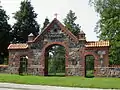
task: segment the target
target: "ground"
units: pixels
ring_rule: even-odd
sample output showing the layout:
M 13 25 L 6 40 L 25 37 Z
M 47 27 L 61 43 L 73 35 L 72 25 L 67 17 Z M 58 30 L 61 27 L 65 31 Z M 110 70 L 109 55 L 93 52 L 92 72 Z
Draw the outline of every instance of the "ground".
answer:
M 86 78 L 78 76 L 68 76 L 64 77 L 50 76 L 45 76 L 47 77 L 41 76 L 29 76 L 31 75 L 25 76 L 16 75 L 12 74 L 14 75 L 6 74 L 0 74 L 0 82 L 7 83 L 13 83 L 24 84 L 39 85 L 44 85 L 55 86 L 70 87 L 88 88 L 98 88 L 111 89 L 115 88 L 113 89 L 120 89 L 120 83 L 119 85 L 120 79 L 120 78 Z
M 84 88 L 80 88 L 66 87 L 60 87 L 52 86 L 48 86 L 34 85 L 30 85 L 20 84 L 6 83 L 0 83 L 0 90 L 108 90 L 106 89 L 96 89 Z

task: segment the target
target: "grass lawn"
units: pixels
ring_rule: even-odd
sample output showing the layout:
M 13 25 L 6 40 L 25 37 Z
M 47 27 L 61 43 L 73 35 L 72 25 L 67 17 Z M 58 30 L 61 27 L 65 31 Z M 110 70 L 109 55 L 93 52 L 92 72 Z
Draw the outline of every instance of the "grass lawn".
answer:
M 16 75 L 4 74 L 0 74 L 0 82 L 9 82 L 14 83 L 27 84 L 31 84 L 44 85 L 48 85 L 63 86 L 77 87 L 92 88 L 119 88 L 120 90 L 120 78 L 86 78 L 77 76 L 71 77 L 73 76 L 62 77 L 48 76 L 50 77 L 38 76 L 22 76 Z
M 94 71 L 92 70 L 87 70 L 86 73 L 86 77 L 92 77 L 90 78 L 94 77 Z

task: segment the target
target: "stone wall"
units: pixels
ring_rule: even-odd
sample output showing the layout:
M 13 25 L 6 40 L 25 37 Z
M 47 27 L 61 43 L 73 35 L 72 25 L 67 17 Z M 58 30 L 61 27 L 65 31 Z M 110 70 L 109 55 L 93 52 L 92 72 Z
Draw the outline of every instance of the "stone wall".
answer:
M 8 65 L 0 65 L 0 73 L 8 73 Z
M 42 74 L 41 68 L 42 68 L 40 60 L 41 60 L 41 50 L 39 49 L 32 49 L 31 52 L 30 56 L 32 57 L 29 57 L 28 62 L 29 60 L 29 63 L 27 73 L 33 75 L 42 75 L 41 72 Z
M 68 64 L 67 71 L 66 71 L 68 76 L 83 76 L 83 72 L 84 74 L 83 69 L 84 67 L 82 65 L 82 60 L 80 55 L 80 51 L 79 48 L 70 48 L 69 51 L 69 55 Z
M 98 67 L 96 68 L 97 72 L 96 77 L 120 77 L 120 67 Z
M 36 49 L 20 50 L 11 50 L 9 53 L 9 66 L 7 67 L 0 67 L 0 71 L 2 74 L 2 72 L 14 74 L 18 74 L 19 72 L 20 56 L 25 55 L 29 56 L 28 57 L 28 61 L 27 74 L 36 75 L 43 75 L 45 74 L 44 61 L 45 63 L 44 59 L 45 61 L 44 53 L 45 55 L 45 49 L 46 48 L 51 45 L 57 44 L 62 45 L 65 47 L 66 51 L 66 67 L 65 71 L 66 70 L 65 74 L 68 76 L 85 76 L 85 55 L 92 54 L 94 56 L 96 56 L 96 51 L 98 51 L 98 49 L 96 50 L 85 50 L 85 48 L 73 48 L 75 47 L 69 48 L 68 49 L 67 44 L 58 42 L 57 43 L 53 42 L 53 43 L 48 44 L 44 49 L 43 47 L 44 50 Z M 107 67 L 108 65 L 108 61 L 106 61 L 108 57 L 104 55 L 105 58 L 104 67 L 101 68 L 100 62 L 99 60 L 99 56 L 95 57 L 95 71 L 94 75 L 98 77 L 120 77 L 120 68 L 116 67 Z M 90 52 L 92 53 L 89 53 Z
M 65 75 L 74 76 L 85 76 L 85 68 L 86 70 L 85 61 L 85 57 L 88 55 L 93 55 L 95 59 L 94 62 L 95 72 L 95 76 L 101 76 L 99 75 L 105 76 L 108 74 L 106 73 L 110 73 L 109 77 L 110 76 L 114 76 L 112 73 L 116 70 L 118 73 L 118 69 L 113 68 L 108 68 L 109 63 L 108 54 L 109 47 L 99 45 L 90 45 L 90 47 L 87 47 L 86 44 L 87 42 L 85 37 L 85 33 L 81 31 L 78 35 L 80 37 L 75 36 L 63 25 L 56 19 L 54 19 L 50 25 L 45 28 L 41 34 L 37 36 L 34 40 L 27 43 L 28 44 L 28 48 L 27 49 L 19 47 L 17 48 L 13 48 L 9 49 L 9 61 L 8 72 L 11 73 L 18 74 L 20 70 L 19 67 L 25 64 L 21 64 L 20 66 L 20 58 L 23 54 L 23 56 L 21 59 L 21 63 L 23 63 L 22 58 L 24 57 L 25 59 L 27 55 L 28 59 L 27 68 L 27 72 L 28 74 L 37 75 L 47 75 L 48 72 L 47 67 L 48 62 L 46 59 L 46 53 L 48 49 L 52 46 L 56 45 L 60 45 L 64 47 L 65 49 Z M 4 68 L 0 68 L 1 71 L 6 71 L 6 69 Z M 104 55 L 99 55 L 102 53 Z M 102 69 L 98 67 L 103 67 Z M 26 72 L 26 67 L 25 70 Z M 103 53 L 104 52 L 106 53 Z M 105 75 L 104 74 L 105 72 Z
M 9 53 L 9 62 L 8 69 L 8 73 L 13 74 L 18 74 L 19 72 L 20 60 L 20 56 L 21 56 L 25 55 L 29 57 L 29 53 L 28 55 L 29 51 L 28 49 L 26 50 L 10 50 Z
M 41 54 L 41 50 L 37 49 L 34 49 L 32 50 L 33 54 L 32 55 L 33 59 L 32 57 L 32 61 L 31 65 L 40 65 L 40 60 Z
M 109 56 L 108 52 L 109 54 L 109 48 L 107 47 L 101 47 L 103 48 L 99 47 L 94 47 L 92 48 L 85 48 L 85 51 L 84 56 L 90 55 L 94 56 L 94 57 L 96 61 L 94 63 L 96 64 L 93 66 L 98 67 L 103 67 L 101 66 L 105 67 L 108 67 L 109 63 L 109 59 L 108 54 Z M 99 52 L 106 52 L 102 55 L 100 55 Z M 101 58 L 103 60 L 102 65 L 101 62 Z M 102 56 L 103 57 L 101 57 L 101 56 Z
M 94 57 L 94 76 L 100 76 L 101 75 L 101 76 L 104 76 L 104 75 L 102 75 L 102 73 L 100 74 L 100 70 L 99 70 L 102 67 L 104 68 L 104 67 L 108 67 L 109 64 L 108 53 L 109 53 L 109 48 L 108 47 L 91 47 L 91 48 L 85 48 L 85 51 L 84 51 L 84 59 L 87 55 L 92 55 Z M 103 55 L 102 52 L 104 52 Z M 101 54 L 99 52 L 101 52 Z M 85 67 L 86 68 L 86 66 Z M 101 54 L 102 54 L 102 55 Z

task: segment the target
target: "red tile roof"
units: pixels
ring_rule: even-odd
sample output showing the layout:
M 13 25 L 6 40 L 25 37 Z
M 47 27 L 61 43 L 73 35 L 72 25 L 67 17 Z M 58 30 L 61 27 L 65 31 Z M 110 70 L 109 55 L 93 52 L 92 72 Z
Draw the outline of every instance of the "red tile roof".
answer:
M 8 65 L 0 65 L 0 67 L 8 67 Z
M 86 47 L 102 47 L 109 46 L 109 41 L 88 41 L 85 46 Z
M 8 49 L 27 49 L 28 48 L 28 44 L 24 44 L 18 43 L 20 44 L 10 44 L 8 47 Z

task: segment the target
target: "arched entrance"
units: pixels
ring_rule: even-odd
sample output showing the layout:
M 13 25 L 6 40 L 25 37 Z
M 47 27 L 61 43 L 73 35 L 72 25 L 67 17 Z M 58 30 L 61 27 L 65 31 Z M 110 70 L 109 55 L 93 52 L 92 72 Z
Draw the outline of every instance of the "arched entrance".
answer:
M 53 42 L 55 43 L 50 44 L 46 46 L 45 45 L 44 54 L 44 75 L 47 76 L 55 75 L 56 76 L 65 76 L 66 74 L 67 59 L 67 53 L 65 45 L 62 43 L 57 43 Z
M 11 70 L 7 70 L 9 74 L 10 73 L 18 73 L 18 68 L 21 67 L 21 68 L 23 67 L 22 64 L 25 61 L 24 58 L 19 59 L 19 57 L 23 55 L 27 55 L 29 60 L 28 61 L 28 65 L 26 65 L 27 69 L 27 73 L 33 75 L 40 75 L 45 76 L 43 75 L 48 75 L 48 71 L 49 66 L 50 66 L 48 62 L 50 54 L 50 49 L 55 46 L 58 45 L 63 46 L 65 50 L 65 54 L 64 56 L 65 58 L 64 63 L 64 67 L 65 75 L 68 76 L 85 76 L 85 56 L 88 55 L 93 55 L 95 59 L 94 62 L 94 69 L 95 69 L 94 73 L 95 76 L 99 76 L 103 74 L 99 74 L 100 68 L 100 67 L 105 66 L 103 67 L 108 67 L 109 63 L 108 54 L 109 56 L 109 41 L 87 41 L 85 35 L 86 34 L 82 31 L 79 32 L 76 36 L 58 20 L 56 18 L 48 25 L 44 29 L 38 36 L 34 37 L 34 35 L 29 35 L 29 41 L 26 43 L 21 44 L 23 43 L 10 44 L 8 48 L 9 50 L 9 62 L 8 69 L 10 69 Z M 55 56 L 57 56 L 52 54 L 51 57 Z M 0 58 L 0 59 L 3 60 L 3 57 Z M 2 65 L 3 61 L 1 63 Z M 56 58 L 58 57 L 53 57 Z M 20 61 L 20 66 L 19 64 Z M 6 72 L 6 70 L 4 71 Z
M 94 77 L 94 63 L 95 59 L 93 55 L 86 55 L 85 58 L 85 77 L 90 77 L 88 78 L 93 77 Z

